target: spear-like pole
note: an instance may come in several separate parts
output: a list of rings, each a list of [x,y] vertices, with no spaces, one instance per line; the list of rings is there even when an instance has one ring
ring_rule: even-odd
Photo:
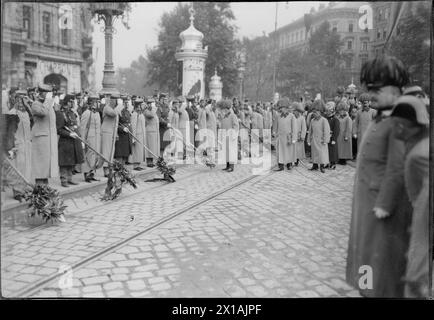
[[[146,150],[155,157],[159,159],[157,165],[160,171],[161,172],[162,172],[164,176],[164,180],[166,180],[169,182],[175,182],[175,180],[172,175],[171,172],[175,173],[175,169],[167,167],[167,165],[164,160],[163,157],[158,156],[146,147],[139,139],[135,137],[127,127],[121,124],[119,124],[122,128],[127,129],[127,131],[130,135],[130,136],[141,144],[145,150]],[[158,163],[162,163],[159,166]]]

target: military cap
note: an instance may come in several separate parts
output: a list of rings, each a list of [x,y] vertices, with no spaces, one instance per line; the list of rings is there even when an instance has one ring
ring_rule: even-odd
[[[293,109],[298,111],[303,112],[304,110],[304,109],[303,105],[299,102],[293,102],[291,105]]]
[[[143,102],[144,104],[144,100],[142,98],[138,98],[134,100],[133,103],[135,107],[140,106]]]
[[[120,94],[118,93],[113,93],[111,94],[110,95],[110,99],[119,99],[120,98]]]
[[[175,98],[172,102],[173,104],[177,103],[178,104],[181,102],[179,100]]]
[[[398,117],[407,119],[417,124],[424,126],[429,126],[429,118],[428,113],[426,107],[422,101],[416,97],[409,95],[403,95],[396,100],[391,116],[394,117]]]
[[[63,99],[63,104],[66,104],[71,101],[74,100],[75,96],[74,94],[66,94]]]
[[[336,110],[336,111],[340,111],[344,110],[345,111],[349,111],[349,105],[345,100],[341,100],[337,103]]]
[[[155,99],[153,97],[149,97],[146,99],[146,103],[150,104],[151,103],[155,102]]]
[[[187,101],[194,101],[195,99],[195,97],[190,95],[191,96],[187,96]]]
[[[289,107],[290,105],[290,103],[289,98],[285,97],[281,99],[278,102],[278,106],[281,107]]]
[[[127,98],[129,97],[125,94],[121,94],[120,97],[120,99],[125,100],[129,99]]]
[[[36,87],[30,87],[26,89],[28,90],[27,91],[29,94],[35,92],[36,91]]]
[[[168,96],[168,94],[166,93],[160,93],[159,96],[159,98],[164,98]]]
[[[42,84],[38,86],[38,91],[41,92],[52,92],[53,90],[54,89],[50,86],[45,84]]]
[[[25,90],[19,90],[15,91],[15,94],[21,96],[25,96],[27,95],[27,91]]]
[[[132,95],[131,98],[131,100],[134,100],[138,97],[136,95]]]
[[[88,98],[88,100],[98,100],[99,98],[99,96],[97,94],[93,93],[89,93]]]
[[[314,102],[313,102],[311,107],[313,112],[315,109],[316,111],[323,112],[325,107],[325,105],[323,101],[319,99],[318,100],[314,100]]]
[[[411,95],[420,94],[424,94],[424,93],[423,89],[419,86],[410,86],[406,88],[405,88],[403,92],[403,95]]]
[[[222,109],[230,109],[232,105],[232,102],[230,100],[226,100],[227,99],[223,100],[219,100],[221,101],[217,102],[217,106],[215,107]]]
[[[359,97],[359,101],[362,102],[366,101],[370,101],[370,95],[367,93],[362,93]]]

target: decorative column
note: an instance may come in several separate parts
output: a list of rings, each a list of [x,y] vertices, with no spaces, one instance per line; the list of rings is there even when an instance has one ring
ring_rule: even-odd
[[[178,48],[175,54],[176,61],[182,61],[183,65],[182,72],[182,96],[197,96],[204,99],[205,93],[205,84],[204,79],[205,63],[208,53],[208,47],[203,48],[202,39],[203,41],[203,34],[194,27],[194,9],[190,8],[190,27],[182,32],[181,32],[180,37],[182,41],[182,46]]]
[[[116,87],[115,71],[113,61],[112,55],[113,49],[113,34],[115,30],[113,24],[116,18],[123,15],[124,11],[123,10],[118,3],[96,3],[93,13],[97,15],[98,22],[104,21],[104,25],[103,29],[105,36],[105,61],[103,73],[103,78],[102,85],[103,87],[101,91],[102,94],[119,94],[119,91]]]
[[[217,75],[217,69],[215,69],[215,72],[214,76],[211,77],[211,80],[209,84],[209,95],[210,99],[217,101],[221,100],[222,98],[222,91],[223,85],[221,79],[222,78]]]

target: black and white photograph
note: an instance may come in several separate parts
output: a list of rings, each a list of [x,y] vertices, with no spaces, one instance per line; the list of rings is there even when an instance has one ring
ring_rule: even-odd
[[[1,58],[2,91],[1,130],[1,216],[0,299],[16,300],[128,298],[219,298],[223,304],[212,308],[196,303],[175,303],[163,314],[204,318],[224,314],[247,319],[264,313],[261,302],[237,304],[237,298],[340,299],[389,298],[426,300],[432,298],[433,227],[430,159],[433,155],[431,119],[433,14],[431,1],[152,2],[102,2],[2,1]],[[231,305],[224,305],[224,298],[231,298]]]

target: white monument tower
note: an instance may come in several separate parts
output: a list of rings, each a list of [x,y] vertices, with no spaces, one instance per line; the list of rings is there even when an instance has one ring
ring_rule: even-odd
[[[193,95],[204,99],[205,93],[205,84],[204,79],[205,63],[208,53],[208,47],[203,48],[202,42],[204,35],[194,27],[194,11],[192,7],[190,10],[190,27],[182,32],[181,32],[180,37],[182,41],[182,47],[176,50],[175,57],[176,59],[183,62],[182,89],[182,95],[186,96]]]
[[[216,101],[218,101],[222,99],[222,91],[223,85],[221,79],[221,77],[217,75],[217,70],[215,70],[215,72],[214,76],[211,77],[211,80],[209,84],[209,93],[210,99],[212,99]]]

